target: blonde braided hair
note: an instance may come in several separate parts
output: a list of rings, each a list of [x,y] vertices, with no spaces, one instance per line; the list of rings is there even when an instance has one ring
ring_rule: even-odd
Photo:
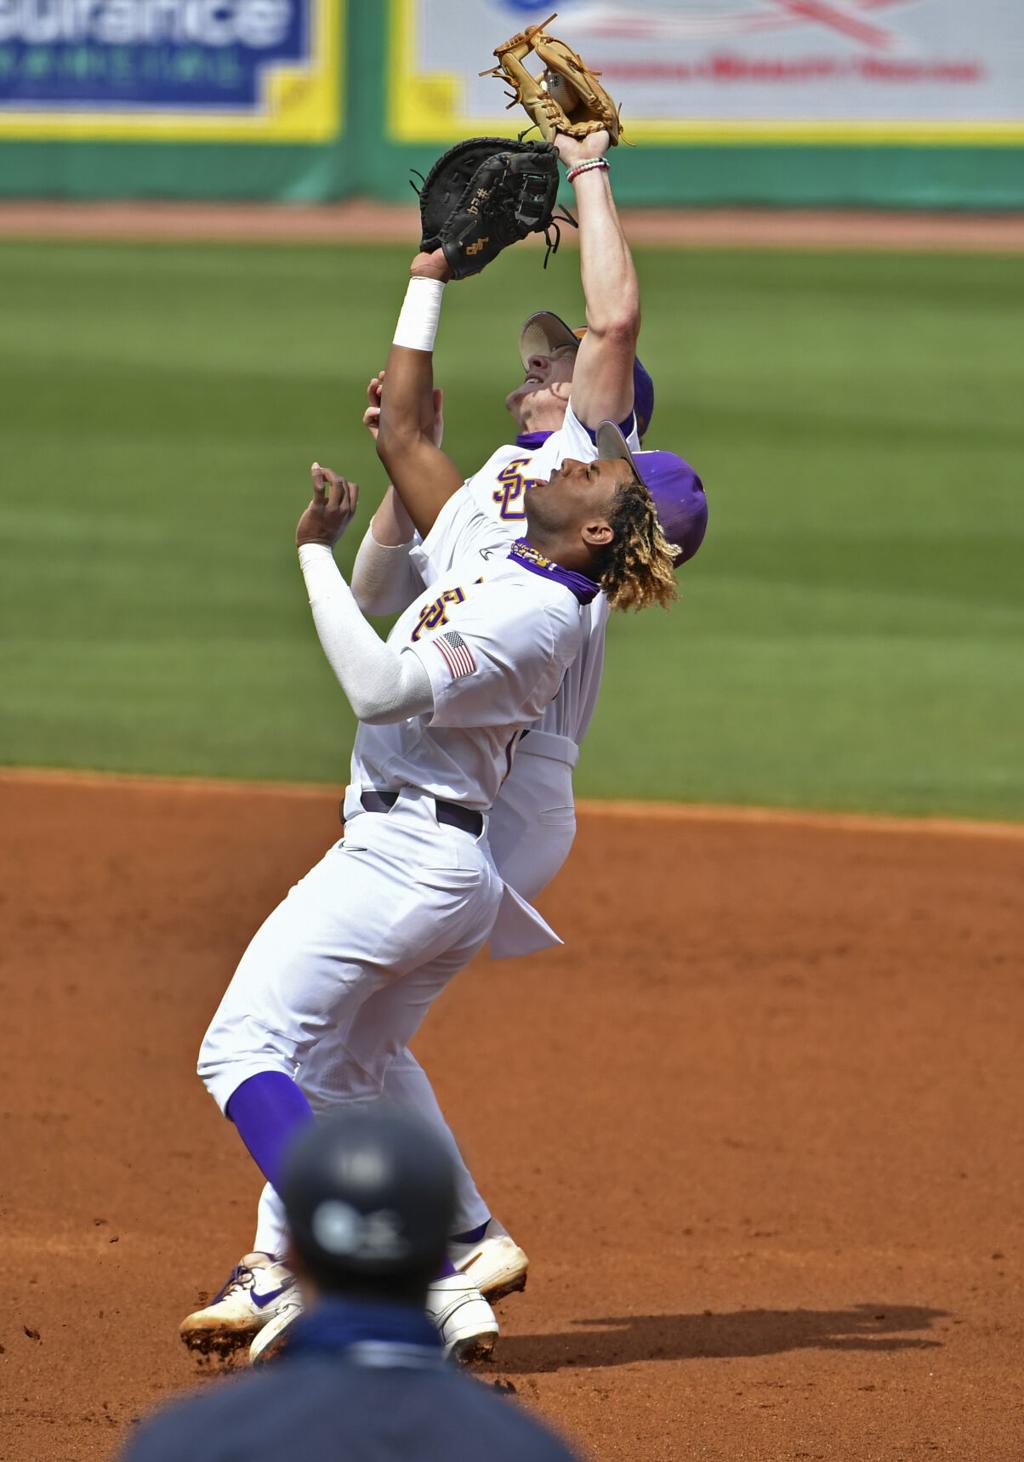
[[[640,610],[655,603],[666,609],[677,596],[673,564],[680,550],[667,541],[661,527],[653,500],[647,488],[636,478],[616,489],[608,519],[615,536],[599,560],[598,580],[613,610]]]

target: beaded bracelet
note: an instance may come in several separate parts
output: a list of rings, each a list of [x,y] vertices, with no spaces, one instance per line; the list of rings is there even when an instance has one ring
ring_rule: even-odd
[[[586,159],[574,165],[568,170],[566,175],[567,181],[571,183],[582,173],[593,169],[609,171],[609,165],[606,159],[602,157],[599,158]]]

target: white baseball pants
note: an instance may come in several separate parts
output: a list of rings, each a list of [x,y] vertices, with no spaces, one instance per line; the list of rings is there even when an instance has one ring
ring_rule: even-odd
[[[502,879],[530,902],[554,878],[568,856],[575,834],[572,776],[576,753],[574,744],[532,732],[518,750],[511,772],[490,815],[487,835],[493,860]],[[426,1072],[406,1044],[388,1061],[380,1090],[350,1090],[350,1074],[314,1049],[307,1059],[304,1076],[299,1079],[315,1111],[343,1101],[387,1101],[414,1111],[431,1123],[447,1145],[455,1167],[457,1200],[454,1233],[467,1232],[483,1223],[491,1214],[473,1179],[439,1105]],[[282,1256],[286,1245],[286,1226],[280,1198],[269,1183],[262,1189],[253,1249]],[[363,814],[351,825],[353,838],[372,814]]]
[[[389,1065],[418,1028],[432,1001],[487,940],[504,894],[486,840],[437,822],[433,800],[418,792],[403,793],[388,815],[363,813],[350,821],[346,834],[296,886],[265,921],[246,950],[201,1046],[198,1072],[222,1111],[238,1086],[260,1071],[278,1070],[298,1081],[316,1111],[345,1100],[379,1098]]]

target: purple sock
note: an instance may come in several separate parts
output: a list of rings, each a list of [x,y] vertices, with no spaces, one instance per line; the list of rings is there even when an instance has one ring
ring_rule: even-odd
[[[226,1114],[235,1125],[247,1149],[270,1183],[277,1189],[283,1155],[291,1139],[298,1129],[313,1119],[313,1113],[303,1092],[290,1077],[278,1071],[265,1071],[250,1077],[237,1088],[227,1103]]]
[[[436,1279],[455,1276],[458,1272],[450,1259],[446,1257],[442,1261]]]
[[[481,1224],[472,1229],[456,1235],[452,1236],[452,1241],[459,1243],[478,1243],[484,1236],[491,1220],[489,1218]]]

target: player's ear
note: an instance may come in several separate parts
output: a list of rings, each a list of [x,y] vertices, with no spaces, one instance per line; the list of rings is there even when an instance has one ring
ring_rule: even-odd
[[[598,518],[586,523],[582,526],[581,533],[584,542],[591,548],[600,548],[605,547],[613,541],[614,533],[612,527],[606,519]]]

